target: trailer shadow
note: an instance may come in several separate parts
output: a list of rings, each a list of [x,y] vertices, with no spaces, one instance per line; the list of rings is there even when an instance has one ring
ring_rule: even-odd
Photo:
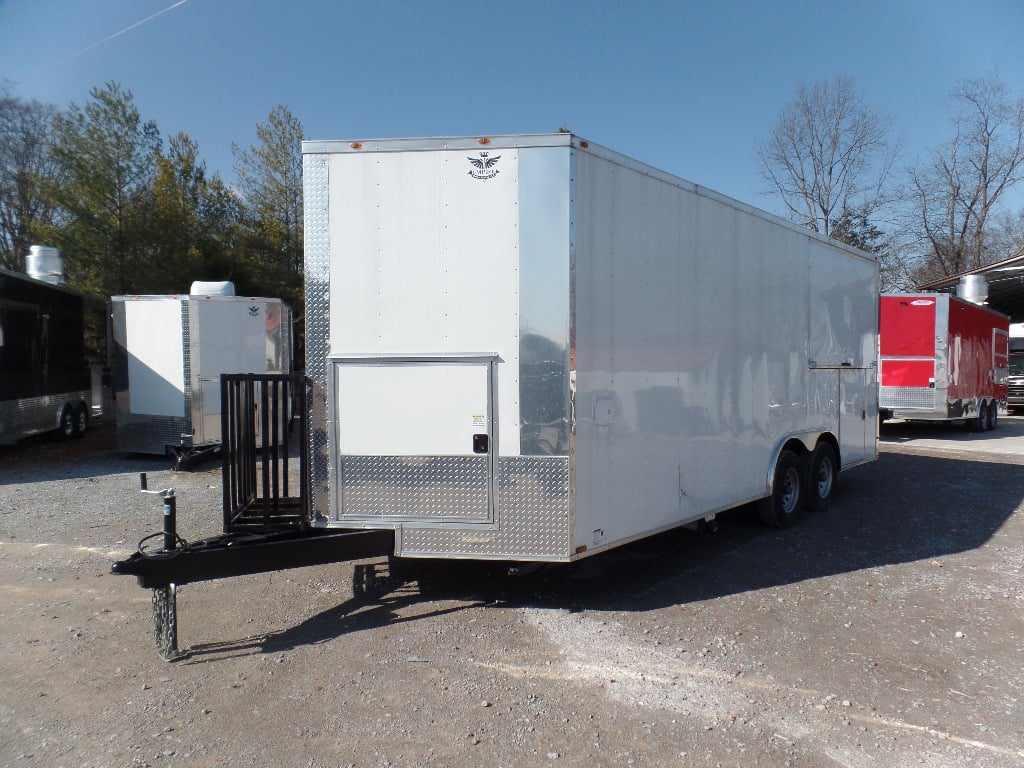
[[[212,643],[198,643],[188,648],[183,659],[188,663],[201,663],[257,653],[273,654],[289,651],[299,647],[316,645],[331,641],[352,633],[455,613],[480,605],[479,602],[464,603],[403,616],[401,610],[424,603],[423,595],[414,582],[400,582],[388,577],[386,564],[356,564],[356,593],[352,598],[317,614],[290,628],[260,636]]]
[[[944,447],[948,449],[956,449],[960,447],[974,451],[984,451],[986,443],[1010,440],[1024,440],[1024,418],[1017,415],[1001,415],[996,429],[979,433],[963,422],[890,420],[879,425],[879,439],[881,444],[910,444],[922,440],[942,441]]]
[[[720,514],[717,533],[675,530],[566,566],[547,567],[521,576],[508,576],[508,565],[461,561],[429,562],[407,561],[402,573],[389,573],[386,561],[355,565],[355,596],[285,630],[261,638],[192,647],[191,656],[213,659],[240,653],[273,653],[331,641],[350,633],[457,612],[480,605],[637,612],[702,601],[866,569],[944,557],[983,546],[1019,507],[1024,487],[1024,466],[898,454],[882,454],[877,462],[845,473],[831,509],[809,516],[793,529],[781,531],[761,526],[752,505]],[[430,610],[403,616],[404,610],[430,599]]]
[[[833,504],[826,512],[809,515],[795,528],[782,531],[762,527],[752,507],[736,509],[720,517],[718,534],[700,535],[685,531],[671,532],[578,564],[543,604],[602,610],[650,610],[674,604],[695,602],[867,569],[948,556],[983,546],[1019,507],[1024,491],[1024,466],[890,453],[883,453],[878,461],[845,473]]]
[[[19,485],[47,481],[91,478],[125,473],[166,471],[173,469],[173,463],[169,457],[125,453],[117,450],[115,442],[115,427],[110,421],[94,423],[87,433],[79,439],[66,439],[58,433],[50,432],[29,436],[11,445],[0,445],[0,485]]]

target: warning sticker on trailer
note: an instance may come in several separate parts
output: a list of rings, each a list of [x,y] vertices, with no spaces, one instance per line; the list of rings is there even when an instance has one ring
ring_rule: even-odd
[[[473,414],[472,421],[474,429],[486,429],[486,414]]]

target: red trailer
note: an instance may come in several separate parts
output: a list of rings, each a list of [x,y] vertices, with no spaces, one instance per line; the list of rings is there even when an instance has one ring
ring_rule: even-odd
[[[945,293],[883,294],[880,299],[879,359],[880,367],[879,406],[880,417],[919,420],[963,420],[975,431],[994,429],[1000,412],[1006,413],[1009,354],[1009,318],[985,306]]]

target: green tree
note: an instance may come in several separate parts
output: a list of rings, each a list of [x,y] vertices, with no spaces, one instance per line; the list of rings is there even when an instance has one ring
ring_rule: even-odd
[[[121,293],[148,292],[150,286],[159,281],[159,271],[148,228],[151,211],[155,163],[161,142],[156,123],[142,119],[130,92],[113,81],[90,91],[91,99],[84,107],[72,104],[66,113],[56,118],[54,155],[65,177],[64,182],[51,187],[52,198],[60,208],[65,220],[60,228],[53,228],[51,240],[63,249],[70,283],[90,292],[105,296]]]
[[[24,272],[24,257],[40,229],[53,224],[56,211],[52,199],[45,194],[44,188],[60,184],[60,169],[53,156],[53,125],[56,109],[35,101],[27,102],[14,97],[6,88],[0,87],[0,267]]]
[[[239,244],[243,258],[258,272],[266,276],[263,285],[267,294],[281,296],[301,315],[303,260],[303,213],[301,145],[303,138],[302,125],[284,105],[278,105],[270,113],[266,122],[257,125],[257,143],[246,148],[233,144],[239,188],[245,211],[245,233]]]
[[[880,287],[882,291],[895,291],[910,290],[915,286],[901,251],[889,236],[875,225],[864,212],[844,210],[830,227],[830,236],[836,240],[859,249],[876,257],[880,267]]]
[[[186,290],[193,280],[222,280],[247,281],[233,263],[240,213],[240,202],[233,192],[225,186],[218,175],[208,176],[205,164],[199,157],[197,144],[185,133],[179,133],[169,139],[167,149],[157,152],[150,226],[158,264],[162,266],[159,283],[154,289],[159,292],[174,293]]]

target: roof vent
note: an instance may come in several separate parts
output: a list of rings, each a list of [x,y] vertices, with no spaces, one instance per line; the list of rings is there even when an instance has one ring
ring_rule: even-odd
[[[983,275],[966,275],[961,277],[960,283],[957,287],[957,295],[961,298],[979,305],[987,303],[988,293],[987,281]]]
[[[38,245],[31,245],[25,260],[26,273],[32,278],[55,285],[63,285],[65,281],[64,264],[59,249],[53,247]]]
[[[235,296],[235,287],[233,282],[227,281],[194,281],[190,287],[189,295],[200,296]]]

